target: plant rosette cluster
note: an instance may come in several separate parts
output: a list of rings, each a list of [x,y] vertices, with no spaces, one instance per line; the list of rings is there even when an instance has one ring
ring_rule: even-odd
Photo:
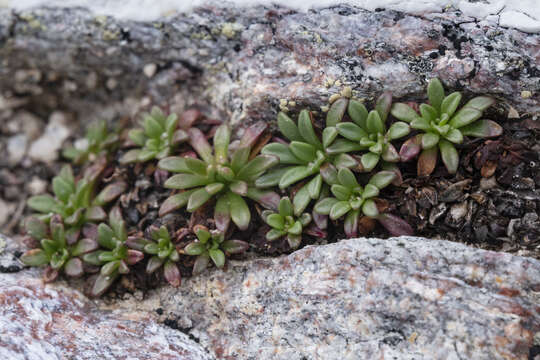
[[[386,124],[392,103],[392,94],[384,93],[377,99],[374,110],[368,112],[365,106],[358,100],[342,98],[333,103],[329,112],[333,114],[339,114],[335,127],[341,138],[337,139],[326,151],[330,154],[335,154],[355,152],[364,152],[360,158],[360,171],[370,172],[378,165],[381,159],[385,162],[386,167],[390,167],[390,163],[396,163],[400,161],[400,156],[391,141],[402,138],[410,133],[410,125],[404,122],[395,122],[388,129]],[[343,109],[346,108],[351,121],[342,121],[344,111],[331,111],[335,108]]]
[[[109,288],[120,275],[128,274],[130,270],[129,266],[136,264],[144,258],[144,254],[137,250],[129,249],[127,245],[127,233],[124,220],[122,218],[119,208],[115,207],[109,214],[109,224],[103,223],[99,224],[97,230],[97,241],[101,248],[95,251],[88,253],[83,256],[83,261],[89,264],[100,267],[99,273],[94,282],[91,292],[92,296],[100,296]]]
[[[64,225],[68,226],[67,235],[70,238],[79,236],[79,231],[83,224],[90,222],[97,222],[105,220],[107,216],[103,206],[111,202],[124,192],[127,187],[125,183],[120,181],[107,185],[98,195],[94,197],[94,185],[96,180],[90,180],[86,178],[76,181],[71,167],[68,164],[61,169],[60,174],[53,178],[52,182],[54,197],[48,194],[32,196],[27,203],[30,208],[42,214],[38,216],[42,221],[47,221],[55,214],[59,215],[63,221]]]
[[[336,183],[331,186],[331,192],[333,197],[330,196],[320,200],[314,207],[314,211],[320,214],[327,215],[333,220],[337,220],[345,216],[344,225],[344,229],[345,233],[349,238],[357,236],[359,219],[363,216],[376,219],[381,218],[375,199],[379,194],[380,190],[388,186],[395,179],[396,175],[393,171],[381,171],[372,176],[365,186],[361,186],[358,182],[353,172],[345,167],[339,170]],[[395,216],[392,221],[382,221],[381,223],[392,235],[411,235],[413,232],[411,227],[403,220]]]
[[[61,272],[71,277],[78,277],[83,275],[84,271],[83,263],[80,257],[97,249],[99,244],[93,239],[89,238],[81,239],[74,243],[67,239],[61,216],[55,214],[50,220],[48,225],[41,220],[35,217],[29,217],[26,221],[25,225],[29,236],[38,241],[41,247],[29,250],[20,257],[21,262],[29,266],[46,266],[44,274],[44,280],[48,282],[55,280]]]
[[[106,155],[113,150],[119,139],[118,133],[109,131],[106,121],[102,120],[94,123],[88,127],[85,137],[76,141],[73,146],[66,147],[61,154],[66,158],[69,159],[75,164],[79,165],[96,160],[99,156]]]
[[[261,217],[272,229],[266,233],[266,239],[269,241],[274,241],[285,236],[291,249],[296,249],[300,246],[302,239],[302,234],[306,226],[311,222],[312,218],[309,213],[302,213],[298,218],[294,214],[293,205],[288,197],[283,197],[280,201],[279,206],[279,210],[277,213],[270,210],[266,210],[262,212]]]
[[[191,128],[192,124],[196,119],[196,117],[189,117],[189,121],[180,123],[180,129],[177,129],[179,124],[178,116],[174,114],[165,115],[159,107],[153,107],[150,113],[143,114],[143,119],[141,124],[142,128],[133,129],[129,131],[128,137],[138,148],[130,150],[121,157],[120,163],[127,164],[137,162],[145,162],[154,159],[162,159],[170,155],[175,147],[184,142],[188,139],[187,129]]]
[[[428,83],[427,93],[430,104],[421,104],[419,108],[420,114],[405,103],[397,103],[392,106],[391,113],[395,117],[410,124],[411,128],[418,130],[419,134],[406,141],[399,150],[402,161],[409,161],[419,155],[417,168],[418,176],[426,176],[432,173],[436,165],[439,151],[446,168],[450,174],[456,173],[459,165],[459,155],[455,145],[464,142],[464,136],[484,138],[496,137],[502,134],[502,127],[494,121],[481,118],[483,112],[494,103],[494,99],[484,96],[476,97],[467,102],[462,108],[458,109],[462,96],[458,91],[446,96],[441,82],[437,79],[433,79]]]
[[[169,157],[161,160],[158,164],[159,168],[176,174],[170,177],[164,184],[165,188],[185,190],[170,197],[160,207],[160,216],[185,206],[188,212],[192,212],[198,209],[211,200],[215,200],[214,217],[217,229],[222,232],[226,231],[231,220],[241,230],[246,230],[251,220],[251,213],[245,198],[253,200],[267,208],[276,209],[280,197],[274,192],[257,189],[254,185],[255,180],[259,178],[270,168],[279,162],[278,158],[272,155],[257,155],[257,150],[252,151],[253,146],[266,127],[263,123],[256,123],[248,129],[234,150],[229,148],[231,132],[229,125],[220,125],[214,136],[212,148],[201,131],[196,128],[191,128],[188,132],[191,146],[195,149],[200,158],[190,157]]]
[[[208,266],[211,260],[217,268],[223,268],[226,260],[226,254],[237,254],[246,251],[250,244],[240,240],[225,240],[225,233],[217,230],[209,231],[204,225],[196,225],[193,230],[197,238],[197,240],[190,243],[181,251],[186,255],[197,256],[193,268],[193,275],[198,274],[204,271]]]
[[[127,243],[130,248],[138,250],[146,254],[150,255],[146,268],[146,273],[150,274],[154,273],[161,268],[163,268],[163,275],[169,284],[175,287],[181,286],[181,275],[176,263],[180,260],[179,254],[166,227],[162,226],[158,228],[153,226],[150,231],[151,240],[143,238],[131,237],[128,239]]]

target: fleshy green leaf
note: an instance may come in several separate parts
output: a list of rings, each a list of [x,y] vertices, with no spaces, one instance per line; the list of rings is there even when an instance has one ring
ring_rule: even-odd
[[[402,103],[394,103],[391,109],[391,114],[396,118],[403,121],[410,123],[419,117],[418,113],[416,111],[406,104]]]
[[[435,121],[439,116],[438,110],[434,107],[427,104],[421,104],[420,107],[420,112],[423,118],[429,121],[430,122]]]
[[[283,230],[285,225],[284,218],[280,215],[275,213],[271,213],[273,214],[268,215],[265,220],[267,224],[273,228],[280,230]]]
[[[457,170],[459,163],[459,156],[453,144],[443,139],[439,143],[439,148],[441,153],[441,157],[444,164],[450,174],[455,174]]]
[[[291,234],[296,235],[300,235],[302,232],[302,226],[300,222],[299,221],[295,221],[293,225],[288,229],[288,233]]]
[[[275,155],[280,159],[280,164],[301,164],[305,163],[305,162],[297,158],[291,151],[287,145],[279,143],[270,143],[264,147],[261,151],[262,154]]]
[[[323,146],[325,149],[330,146],[337,136],[338,135],[338,131],[336,127],[328,127],[323,130]]]
[[[38,196],[34,196],[30,197],[27,203],[30,208],[39,212],[43,213],[47,213],[52,212],[56,204],[56,201],[52,196],[48,195],[36,195]]]
[[[187,158],[184,158],[185,165],[186,165],[190,173],[191,173],[202,176],[206,176],[207,174],[207,164],[199,159],[189,157],[185,157]]]
[[[215,160],[217,164],[224,164],[228,163],[228,148],[230,140],[230,135],[231,131],[228,125],[224,124],[219,126],[214,136],[214,144]]]
[[[288,234],[287,236],[287,240],[289,245],[291,248],[291,249],[295,249],[299,247],[301,243],[301,235]]]
[[[266,239],[269,241],[273,241],[278,239],[285,235],[286,233],[285,231],[276,229],[272,229],[266,233]]]
[[[241,231],[245,230],[248,228],[251,218],[250,210],[243,198],[236,194],[229,192],[228,194],[230,207],[231,219]]]
[[[338,172],[338,179],[341,184],[346,187],[350,189],[353,189],[359,186],[359,185],[352,171],[347,168],[341,168]]]
[[[484,111],[485,110],[495,103],[495,101],[493,98],[485,96],[480,96],[472,99],[465,104],[464,108],[472,108],[476,109],[480,111]]]
[[[500,136],[503,131],[502,127],[497,123],[491,120],[479,120],[460,129],[460,130],[463,135],[475,137],[486,138]]]
[[[441,114],[446,114],[450,117],[454,114],[461,100],[462,95],[458,92],[455,92],[445,97],[441,104]]]
[[[132,149],[123,154],[123,156],[118,161],[122,164],[128,164],[132,163],[137,162],[141,151],[140,149]]]
[[[338,180],[337,177],[337,171],[336,167],[329,163],[324,163],[320,168],[320,175],[321,175],[324,182],[330,185],[336,184]]]
[[[23,254],[20,258],[20,259],[25,265],[32,266],[40,266],[45,264],[49,261],[47,256],[45,252],[41,249],[32,249]]]
[[[424,149],[428,149],[432,148],[438,144],[440,138],[438,134],[428,132],[428,133],[423,134],[422,139],[422,148]]]
[[[332,207],[329,215],[332,220],[335,220],[346,214],[347,212],[351,210],[351,208],[348,201],[340,201],[336,203],[335,203]]]
[[[400,156],[397,151],[393,145],[389,143],[385,147],[381,155],[382,159],[387,162],[399,162],[400,160]]]
[[[82,276],[84,272],[83,267],[82,261],[78,258],[72,258],[66,262],[64,269],[65,274],[71,277],[77,277]]]
[[[367,131],[367,122],[368,112],[366,108],[363,104],[356,100],[350,100],[348,107],[348,114],[352,120],[364,130]]]
[[[358,167],[358,162],[355,158],[350,155],[342,153],[335,157],[334,162],[333,162],[338,169],[343,167],[348,168]]]
[[[249,147],[241,147],[237,149],[236,150],[232,157],[231,163],[231,167],[234,172],[238,173],[242,167],[243,167],[248,163],[249,157],[251,150]]]
[[[224,195],[219,197],[216,203],[214,210],[214,217],[216,229],[224,233],[228,228],[230,221],[231,216],[230,213],[230,209],[229,200],[228,196]]]
[[[322,184],[322,176],[319,174],[314,177],[309,181],[307,185],[306,185],[311,199],[317,199],[319,196],[321,190]]]
[[[450,129],[450,131],[444,137],[448,140],[454,143],[459,144],[463,142],[463,136],[461,131],[457,129]]]
[[[73,248],[71,252],[73,257],[74,256],[78,256],[94,251],[98,249],[98,244],[94,239],[84,238],[80,240],[79,240]]]
[[[116,247],[116,242],[117,241],[113,240],[114,234],[113,230],[106,224],[105,223],[101,223],[98,227],[98,241],[101,246],[106,248],[112,250]]]
[[[369,172],[369,171],[373,170],[378,163],[380,158],[380,156],[376,154],[370,152],[363,155],[362,155],[361,159],[361,163],[365,172]]]
[[[339,184],[335,184],[331,186],[331,190],[334,195],[338,200],[343,201],[347,200],[350,198],[351,194],[351,189]]]
[[[221,245],[221,249],[227,253],[230,254],[236,254],[241,253],[245,251],[249,248],[249,244],[246,242],[239,240],[226,240],[228,241],[224,241]]]
[[[331,209],[339,200],[334,198],[325,198],[316,203],[316,204],[314,208],[315,211],[320,214],[327,215],[329,214]]]
[[[167,198],[162,204],[159,210],[159,216],[161,217],[173,211],[186,206],[190,196],[196,189],[191,189],[178,194],[173,195]]]
[[[99,274],[96,279],[92,288],[91,293],[94,297],[100,296],[112,285],[118,276],[118,275],[119,274],[116,273],[106,276]]]
[[[377,111],[373,110],[369,112],[367,120],[367,128],[369,133],[371,134],[375,134],[379,133],[384,134],[385,130],[385,126]]]
[[[456,128],[460,128],[469,124],[477,120],[481,117],[482,113],[481,111],[474,108],[468,107],[464,107],[456,113],[449,123],[451,127]]]
[[[74,191],[74,186],[62,178],[57,176],[58,177],[54,177],[52,183],[53,187],[53,191],[57,198],[61,200],[63,202],[67,202],[70,196]]]
[[[219,249],[210,249],[209,251],[209,255],[212,260],[216,266],[216,267],[221,268],[224,266],[225,262],[225,256],[223,252]]]
[[[344,139],[336,139],[331,146],[329,146],[326,150],[328,154],[332,155],[336,154],[352,152],[362,150],[362,146],[356,142]]]
[[[158,167],[161,169],[172,172],[178,172],[182,173],[187,172],[191,172],[188,167],[185,160],[187,158],[174,156],[172,157],[168,157],[163,159],[158,162]]]
[[[332,127],[341,122],[344,114],[347,109],[348,103],[348,99],[342,97],[333,102],[327,114],[326,119],[326,127]]]
[[[144,117],[143,124],[144,129],[146,134],[151,138],[158,138],[162,135],[161,134],[165,132],[165,128],[153,117],[148,115]]]
[[[188,212],[192,212],[196,210],[203,205],[210,199],[212,195],[209,194],[204,188],[200,188],[200,189],[195,190],[189,197],[187,205],[187,210]]]
[[[146,141],[146,137],[143,129],[133,129],[128,132],[128,137],[137,145],[143,147]]]
[[[260,173],[264,173],[268,169],[278,164],[279,160],[277,156],[271,155],[259,155],[247,163],[240,171],[237,175],[237,179],[243,179],[247,181],[252,181],[256,179]],[[291,145],[291,149],[292,148],[294,141]],[[302,142],[298,144],[303,144]]]
[[[96,197],[93,203],[98,206],[102,206],[112,201],[122,194],[126,190],[127,186],[126,182],[120,181],[107,185]]]
[[[311,200],[311,197],[309,191],[308,185],[306,184],[295,193],[293,200],[294,213],[297,217],[298,216],[305,210]]]
[[[192,274],[195,275],[202,273],[207,267],[209,263],[210,259],[210,258],[207,253],[206,253],[199,255],[196,260],[193,267]]]
[[[389,185],[394,179],[397,175],[392,171],[384,170],[377,173],[371,177],[368,184],[371,184],[375,186],[379,189],[382,189]]]
[[[186,189],[194,187],[203,185],[207,185],[210,181],[207,177],[191,174],[185,174],[176,174],[171,177],[165,182],[164,187],[174,189]]]
[[[184,249],[184,252],[188,255],[199,255],[206,251],[206,245],[200,242],[197,241],[189,243]]]
[[[369,217],[375,217],[378,215],[378,211],[377,207],[375,203],[372,199],[368,199],[363,203],[362,207],[362,211],[364,214],[365,215]]]
[[[430,103],[439,113],[440,111],[442,102],[445,96],[444,90],[442,85],[439,79],[435,78],[431,79],[428,85],[427,92]]]
[[[288,117],[284,112],[278,113],[277,121],[280,131],[285,137],[291,141],[304,141],[296,125],[293,120]]]
[[[298,127],[300,134],[305,140],[307,142],[316,148],[322,150],[322,144],[316,134],[313,128],[309,111],[305,110],[302,110],[299,115],[298,123]]]
[[[391,125],[387,133],[388,139],[391,140],[398,139],[405,136],[409,134],[410,130],[410,125],[404,122],[395,122],[395,123]]]
[[[372,183],[368,183],[365,187],[362,196],[363,194],[363,198],[367,199],[369,198],[376,197],[379,193],[379,188],[373,184]]]
[[[314,173],[306,166],[294,166],[289,168],[282,176],[279,183],[279,188],[284,189],[292,184],[297,182]]]
[[[293,214],[293,207],[289,197],[282,197],[279,203],[279,214],[283,216],[292,216]]]
[[[351,141],[359,141],[363,138],[369,135],[359,126],[354,123],[350,122],[344,122],[336,125],[336,127],[340,135]]]

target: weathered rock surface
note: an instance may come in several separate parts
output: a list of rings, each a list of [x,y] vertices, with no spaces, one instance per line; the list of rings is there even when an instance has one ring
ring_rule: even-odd
[[[159,324],[152,319],[153,315],[142,311],[128,311],[112,314],[97,309],[95,305],[79,292],[63,283],[44,285],[37,271],[23,271],[11,274],[0,273],[0,357],[11,360],[88,359],[160,359],[209,360],[215,358],[203,350],[201,346],[182,333]]]
[[[532,259],[475,249],[451,242],[402,237],[385,240],[373,239],[354,239],[319,247],[307,247],[288,256],[242,262],[231,262],[225,272],[217,271],[185,281],[179,289],[163,288],[149,294],[143,302],[114,304],[115,311],[122,312],[122,307],[152,310],[163,309],[162,321],[187,330],[220,359],[521,359],[532,359],[540,350],[540,262]]]
[[[394,11],[371,12],[348,6],[340,6],[304,13],[281,7],[254,6],[243,9],[206,6],[191,13],[152,22],[136,22],[95,15],[84,9],[39,9],[26,11],[0,10],[0,56],[3,60],[0,76],[0,89],[30,98],[29,104],[42,110],[60,106],[70,108],[85,116],[114,110],[130,114],[137,108],[125,98],[139,99],[148,95],[151,102],[181,106],[211,104],[221,118],[236,121],[274,118],[278,103],[294,111],[305,105],[316,107],[327,104],[329,95],[337,93],[346,85],[352,87],[354,96],[371,99],[384,89],[392,91],[396,98],[423,97],[426,79],[437,75],[450,88],[463,89],[470,94],[490,94],[503,99],[521,112],[540,113],[540,34],[529,34],[476,20],[455,11],[410,15]]]

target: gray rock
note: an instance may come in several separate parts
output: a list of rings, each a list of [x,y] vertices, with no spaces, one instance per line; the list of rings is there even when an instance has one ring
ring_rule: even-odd
[[[59,9],[43,8],[28,11],[0,10],[0,56],[7,60],[0,70],[0,88],[29,97],[29,102],[51,107],[64,106],[84,116],[112,108],[127,112],[134,107],[120,106],[130,98],[149,96],[154,103],[174,106],[178,100],[182,106],[198,105],[216,109],[213,115],[237,123],[262,119],[274,121],[280,100],[297,104],[288,108],[293,112],[307,105],[316,109],[326,104],[330,95],[340,92],[344,86],[352,86],[354,96],[371,100],[384,89],[392,91],[396,99],[424,99],[426,80],[437,75],[449,89],[464,89],[466,95],[490,94],[504,101],[520,112],[536,114],[540,111],[540,76],[538,48],[540,34],[530,34],[485,23],[481,24],[457,11],[411,15],[389,10],[372,12],[349,6],[340,6],[303,13],[277,6],[253,6],[241,9],[209,6],[159,21],[139,22],[99,16],[80,8]]]
[[[27,145],[28,140],[26,134],[19,134],[11,137],[7,140],[7,144],[8,160],[11,165],[15,165],[19,163],[22,159],[26,153]]]
[[[533,337],[540,337],[540,262],[536,260],[476,249],[456,243],[409,237],[385,239],[354,239],[323,246],[307,247],[287,256],[241,262],[230,262],[226,271],[214,271],[185,281],[179,289],[166,287],[151,292],[143,302],[132,300],[107,307],[121,313],[125,309],[165,310],[161,320],[174,321],[180,327],[185,328],[220,359],[470,359],[527,359],[534,344]]]
[[[215,358],[208,354],[196,343],[183,333],[156,323],[152,314],[136,311],[128,311],[113,314],[97,310],[95,305],[81,293],[63,283],[44,284],[37,271],[23,271],[13,274],[0,274],[0,356],[5,359],[16,360],[23,359],[27,360],[86,359],[161,359],[210,360]]]
[[[54,112],[51,116],[43,134],[36,141],[32,143],[28,153],[33,160],[47,162],[51,162],[57,159],[58,155],[58,151],[61,147],[63,143],[69,136],[71,132],[67,126],[65,118],[57,112]]]

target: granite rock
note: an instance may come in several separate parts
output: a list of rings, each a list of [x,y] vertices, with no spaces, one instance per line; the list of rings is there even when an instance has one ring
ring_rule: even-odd
[[[211,360],[215,358],[183,333],[158,323],[154,312],[146,312],[137,308],[113,313],[107,311],[99,310],[95,303],[77,290],[77,284],[58,281],[52,284],[43,283],[40,269],[26,269],[18,259],[24,246],[20,240],[5,237],[0,233],[0,357],[11,360],[46,360],[69,359],[84,360],[107,359],[159,359],[192,360]]]
[[[540,351],[540,262],[533,259],[476,249],[456,243],[409,237],[387,239],[354,239],[323,246],[309,246],[287,256],[241,262],[230,262],[226,271],[214,271],[185,281],[179,289],[166,287],[149,293],[143,302],[131,300],[104,307],[119,312],[134,308],[150,310],[163,309],[162,321],[185,329],[218,358],[223,359],[475,359],[531,359]]]
[[[4,61],[0,74],[0,90],[28,98],[29,104],[50,109],[60,106],[71,109],[83,117],[96,117],[100,111],[108,114],[111,110],[132,114],[134,106],[126,100],[146,98],[145,102],[182,107],[194,105],[216,109],[212,115],[238,123],[262,119],[274,120],[279,103],[293,112],[307,105],[315,109],[326,104],[330,95],[340,92],[344,86],[352,87],[354,96],[371,100],[385,89],[393,92],[395,98],[414,100],[424,96],[426,80],[437,75],[449,89],[465,90],[466,95],[489,94],[503,100],[520,112],[536,115],[540,112],[540,34],[529,34],[490,23],[480,22],[457,11],[413,15],[387,10],[373,12],[346,5],[300,13],[285,7],[257,5],[244,8],[207,6],[157,21],[131,21],[96,15],[82,8],[39,8],[21,11],[0,8],[0,55]]]

